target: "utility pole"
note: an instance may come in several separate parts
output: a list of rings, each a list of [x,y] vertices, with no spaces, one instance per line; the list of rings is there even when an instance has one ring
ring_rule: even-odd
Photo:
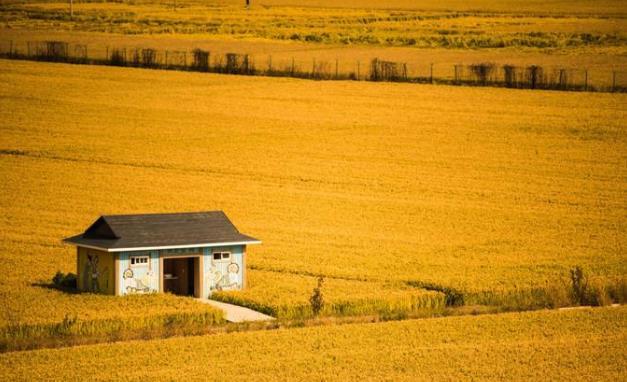
[[[70,18],[73,19],[73,0],[69,0],[70,10]]]

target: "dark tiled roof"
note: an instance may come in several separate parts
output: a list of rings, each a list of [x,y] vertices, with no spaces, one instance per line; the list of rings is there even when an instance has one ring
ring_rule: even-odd
[[[244,242],[258,242],[258,240],[247,235],[241,234],[222,211],[211,211],[207,212],[127,215],[110,215],[102,216],[95,222],[82,234],[64,239],[64,241],[75,244],[95,247],[112,250],[124,248],[139,248],[190,245]]]

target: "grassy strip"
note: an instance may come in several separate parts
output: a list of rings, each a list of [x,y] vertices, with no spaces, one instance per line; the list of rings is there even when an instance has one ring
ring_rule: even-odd
[[[623,304],[627,299],[627,277],[588,277],[580,266],[570,270],[570,276],[548,281],[543,285],[475,290],[470,290],[420,281],[407,281],[405,285],[373,280],[368,281],[339,277],[328,277],[323,289],[324,305],[318,315],[324,317],[337,317],[367,315],[402,318],[417,312],[431,312],[437,314],[444,308],[469,307],[473,310],[480,306],[501,312],[546,309],[576,306],[606,306],[614,303]],[[281,319],[308,319],[314,316],[312,305],[308,299],[314,286],[313,275],[300,272],[256,269],[250,273],[251,285],[247,290],[214,292],[212,299],[250,308]]]
[[[575,286],[571,280],[562,280],[555,282],[547,282],[546,285],[533,288],[496,289],[466,294],[465,299],[466,304],[473,305],[480,305],[497,306],[503,311],[515,311],[576,306],[607,306],[615,303],[624,304],[627,300],[627,277],[617,277],[615,278],[594,278],[585,281],[584,285],[580,287]]]
[[[121,342],[135,340],[147,340],[171,337],[209,335],[224,333],[338,325],[372,323],[453,316],[476,315],[500,313],[499,309],[495,307],[477,306],[465,307],[444,308],[436,310],[418,309],[400,314],[384,314],[298,318],[289,319],[285,318],[271,321],[254,321],[238,323],[228,323],[221,318],[215,321],[208,315],[204,317],[188,314],[186,319],[179,315],[167,315],[152,319],[150,324],[145,325],[147,319],[127,320],[76,321],[72,323],[67,320],[56,324],[48,325],[14,325],[0,329],[0,353],[35,349],[68,347],[91,344]]]
[[[441,313],[446,306],[445,295],[436,291],[419,295],[412,295],[408,293],[406,297],[389,299],[367,298],[338,300],[324,304],[318,316],[325,317],[371,316],[377,316],[383,319],[399,319],[406,318],[414,314],[434,313],[433,314]],[[309,319],[314,317],[311,305],[306,303],[284,304],[273,304],[256,300],[243,295],[231,292],[216,292],[211,297],[216,300],[250,308],[281,319],[290,320],[298,320]]]
[[[627,337],[625,322],[626,307],[490,315],[391,322],[372,325],[363,324],[326,326],[287,330],[273,330],[225,335],[191,337],[143,342],[138,341],[67,349],[20,352],[0,355],[0,374],[8,380],[222,380],[286,381],[321,380],[327,381],[378,380],[418,381],[429,380],[504,380],[508,381],[557,380],[577,381],[582,380],[609,381],[624,380],[625,360],[624,343]],[[227,355],[232,362],[224,362]]]
[[[215,292],[212,297],[217,300],[251,308],[276,317],[278,321],[226,324],[223,313],[217,310],[200,313],[180,313],[123,320],[115,319],[83,321],[68,316],[60,323],[31,325],[25,324],[10,325],[0,329],[0,352],[71,346],[96,343],[210,334],[228,332],[371,322],[447,316],[471,315],[552,308],[581,305],[603,306],[615,303],[625,303],[627,292],[627,283],[624,277],[608,280],[593,279],[589,281],[584,279],[584,287],[578,290],[566,282],[549,284],[543,287],[499,291],[495,290],[464,294],[448,288],[416,295],[409,294],[402,298],[366,298],[341,301],[337,300],[324,305],[319,315],[315,318],[311,306],[303,303],[276,305],[265,303],[235,292]],[[424,288],[430,286],[423,283],[407,283]],[[432,285],[430,289],[439,288]]]
[[[316,277],[306,274],[294,272],[280,272],[255,269],[248,272],[248,283],[246,289],[237,291],[214,291],[211,298],[224,302],[247,307],[281,319],[293,320],[308,319],[315,316],[326,317],[340,317],[366,315],[374,315],[382,317],[405,317],[416,312],[440,312],[446,305],[446,297],[444,293],[416,288],[401,282],[385,281],[367,281],[336,277]],[[323,284],[322,289],[322,303],[319,311],[315,315],[311,298],[321,279]]]
[[[138,339],[164,338],[173,336],[206,334],[212,332],[217,326],[225,323],[224,314],[219,310],[213,310],[201,313],[181,313],[126,319],[89,320],[83,321],[67,315],[62,322],[51,324],[13,324],[0,328],[0,352],[23,350],[97,343],[104,342],[126,341]]]
[[[409,281],[408,285],[429,290],[443,292],[446,296],[446,306],[486,306],[497,307],[501,311],[521,311],[541,309],[550,309],[574,306],[607,306],[615,303],[624,304],[627,300],[627,277],[601,278],[586,279],[583,275],[583,279],[577,281],[572,278],[549,282],[542,286],[484,290],[480,291],[466,291],[436,284],[417,281]]]

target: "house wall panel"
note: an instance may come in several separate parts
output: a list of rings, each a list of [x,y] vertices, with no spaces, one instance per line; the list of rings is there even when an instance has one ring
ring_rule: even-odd
[[[236,246],[212,247],[204,249],[205,258],[204,261],[204,291],[203,295],[206,297],[216,290],[235,290],[243,288],[244,263],[243,259],[245,246],[240,245]],[[231,252],[231,258],[227,261],[220,260],[216,261],[213,256],[213,252]]]
[[[107,294],[114,294],[115,290],[115,285],[114,254],[107,252],[81,247],[77,247],[77,288],[82,291],[89,292]]]
[[[119,255],[118,283],[119,287],[118,292],[120,295],[150,293],[159,291],[160,273],[159,251],[138,251],[136,252],[121,252]],[[131,265],[130,256],[149,256],[148,264],[142,265]]]
[[[215,290],[234,290],[243,288],[245,273],[245,245],[232,246],[193,248],[178,252],[172,251],[137,251],[121,252],[117,254],[79,247],[78,254],[78,285],[80,290],[119,295],[159,292],[161,280],[160,257],[187,257],[201,255],[202,260],[195,263],[200,267],[199,278],[195,283],[201,290],[201,297],[206,298]],[[149,262],[144,265],[131,265],[130,256],[149,256]],[[230,259],[216,261],[213,257],[213,252],[227,252],[231,254]],[[95,266],[96,272],[90,271]],[[96,255],[99,260],[94,260]]]

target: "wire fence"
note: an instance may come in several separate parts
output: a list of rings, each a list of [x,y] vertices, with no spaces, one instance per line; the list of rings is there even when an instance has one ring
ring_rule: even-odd
[[[428,63],[421,65],[390,61],[374,58],[368,62],[331,60],[273,58],[271,54],[266,56],[235,53],[213,54],[209,51],[201,49],[185,50],[160,50],[151,48],[105,47],[89,47],[85,44],[77,44],[60,41],[32,41],[19,43],[0,41],[0,57],[5,58],[81,64],[104,65],[231,74],[291,77],[319,80],[344,80],[401,82],[500,87],[527,89],[543,89],[576,91],[627,92],[627,71],[590,72],[585,69],[572,69],[538,65],[520,66],[486,63],[449,65]]]

